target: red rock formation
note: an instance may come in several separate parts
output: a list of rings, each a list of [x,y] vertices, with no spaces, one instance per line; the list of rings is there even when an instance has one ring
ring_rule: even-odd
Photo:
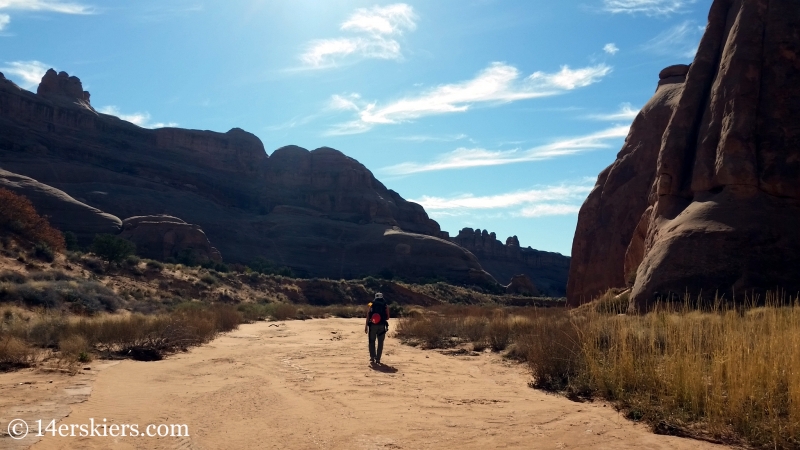
[[[82,245],[87,245],[92,242],[95,235],[104,233],[115,234],[120,231],[122,222],[116,217],[80,202],[70,196],[64,192],[47,185],[40,183],[36,180],[0,169],[0,187],[13,191],[28,198],[36,207],[38,212],[47,217],[51,225],[62,231],[73,231]]]
[[[574,304],[584,301],[606,288],[625,286],[625,273],[636,274],[631,296],[631,308],[645,311],[655,299],[704,294],[707,301],[717,294],[729,299],[777,288],[793,293],[800,291],[800,4],[795,0],[714,0],[707,27],[695,59],[680,89],[673,95],[664,111],[671,113],[667,127],[654,126],[648,137],[635,121],[625,146],[638,155],[635,172],[643,179],[624,192],[607,190],[615,169],[625,164],[625,148],[613,165],[599,176],[598,185],[582,208],[573,249],[569,301]],[[672,67],[661,74],[668,80],[674,76]],[[631,212],[619,217],[618,212],[624,208]]]
[[[218,250],[212,246],[202,229],[196,225],[188,224],[180,219],[165,215],[158,215],[154,216],[141,216],[128,218],[123,221],[122,232],[120,236],[135,243],[138,255],[149,258],[163,260],[171,258],[193,258],[197,263],[211,260],[221,262],[222,258]]]
[[[628,137],[615,162],[601,173],[594,188],[580,209],[572,250],[567,289],[568,303],[573,306],[589,301],[609,288],[625,286],[628,273],[624,268],[627,251],[641,217],[648,206],[647,194],[655,177],[655,167],[663,133],[666,128],[683,90],[683,82],[688,66],[671,66],[660,73],[660,80],[655,95],[642,109],[633,122]],[[643,246],[644,236],[638,236],[636,242]],[[638,251],[635,244],[630,252]]]
[[[381,184],[364,166],[334,149],[322,148],[310,152],[295,146],[281,148],[268,157],[259,138],[236,127],[226,133],[170,128],[148,130],[92,109],[77,78],[49,71],[35,95],[0,77],[0,165],[5,169],[33,177],[41,182],[69,193],[77,200],[120,217],[166,214],[199,226],[230,262],[247,263],[260,256],[290,267],[299,275],[342,278],[375,275],[386,269],[411,278],[444,277],[455,283],[496,283],[468,251],[443,239],[438,224],[429,218],[421,206],[405,200]],[[386,233],[397,226],[401,232]]]
[[[528,276],[542,294],[554,297],[564,297],[570,258],[557,253],[535,250],[529,247],[521,249],[518,238],[514,236],[507,238],[505,245],[497,239],[495,233],[490,233],[486,230],[465,228],[450,240],[467,249],[477,257],[482,267],[496,279],[504,281],[521,274]]]
[[[84,91],[80,79],[74,76],[71,77],[65,72],[56,73],[51,67],[45,74],[37,90],[37,94],[44,97],[77,101],[90,105],[90,95],[88,91]]]
[[[532,296],[539,296],[539,291],[527,275],[519,274],[511,278],[511,282],[506,287],[506,293],[510,294]]]
[[[800,4],[795,0],[717,0],[712,4],[707,27],[685,85],[685,91],[666,131],[657,164],[657,182],[651,199],[652,211],[646,218],[648,226],[642,261],[638,269],[631,297],[632,307],[645,310],[654,299],[704,292],[707,301],[716,293],[730,299],[737,291],[740,300],[744,293],[780,288],[793,294],[800,290]]]

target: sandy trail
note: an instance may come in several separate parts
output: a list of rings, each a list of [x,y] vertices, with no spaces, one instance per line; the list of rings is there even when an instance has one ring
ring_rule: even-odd
[[[62,375],[53,383],[65,387],[78,383],[91,383],[92,389],[88,400],[70,405],[72,413],[58,424],[85,424],[93,420],[121,424],[138,424],[141,432],[147,424],[187,424],[191,437],[44,437],[33,445],[32,449],[263,449],[342,449],[505,448],[679,449],[720,448],[706,443],[651,434],[646,427],[629,423],[611,408],[599,403],[580,404],[527,387],[530,377],[522,366],[505,362],[496,355],[451,356],[401,345],[396,339],[387,338],[384,362],[392,368],[377,372],[369,367],[366,340],[360,318],[249,324],[206,345],[158,362],[124,361],[114,365],[95,364],[94,375],[82,374],[82,380]],[[49,396],[32,397],[23,389],[11,387],[25,374],[0,375],[4,406],[27,403],[29,411],[64,394],[51,386]],[[0,449],[12,445],[9,436],[0,437]],[[10,413],[0,410],[4,428]],[[45,421],[50,421],[47,411],[39,410]]]

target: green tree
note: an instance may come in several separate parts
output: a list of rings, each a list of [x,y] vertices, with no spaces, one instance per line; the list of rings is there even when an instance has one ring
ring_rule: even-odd
[[[108,234],[97,234],[92,245],[92,252],[101,258],[109,262],[121,262],[129,256],[135,253],[136,247],[132,242],[116,236]]]

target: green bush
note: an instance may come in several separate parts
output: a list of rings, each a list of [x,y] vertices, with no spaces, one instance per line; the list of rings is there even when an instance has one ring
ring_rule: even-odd
[[[109,262],[120,262],[124,260],[129,256],[134,254],[136,249],[135,244],[122,238],[108,234],[99,234],[95,236],[92,246],[92,252],[103,259]]]
[[[80,249],[77,237],[75,233],[71,231],[63,232],[66,250],[71,251],[79,251]]]
[[[34,248],[33,252],[35,257],[41,260],[48,262],[53,262],[55,259],[55,252],[45,243],[38,243]]]

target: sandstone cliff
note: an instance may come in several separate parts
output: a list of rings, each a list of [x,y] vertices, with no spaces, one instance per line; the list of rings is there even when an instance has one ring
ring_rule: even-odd
[[[452,241],[465,248],[476,256],[485,270],[501,283],[509,283],[516,275],[526,275],[541,294],[554,297],[564,297],[565,289],[570,262],[570,258],[557,253],[535,250],[529,247],[522,249],[516,236],[509,237],[504,244],[496,238],[496,233],[490,233],[486,230],[463,228],[456,237],[452,237]]]
[[[590,300],[611,287],[625,286],[627,274],[624,269],[626,252],[632,240],[640,218],[648,206],[648,193],[655,177],[655,166],[661,144],[661,137],[681,96],[688,66],[673,66],[662,71],[655,95],[641,110],[633,122],[625,143],[613,164],[601,172],[595,186],[581,208],[572,249],[567,288],[568,302],[574,306]],[[637,236],[637,242],[644,239]]]
[[[654,130],[659,142],[655,163],[646,172],[653,177],[652,185],[632,193],[614,196],[614,202],[634,202],[642,210],[639,218],[602,222],[597,225],[617,249],[627,244],[627,256],[620,260],[618,250],[604,269],[588,255],[589,239],[576,235],[570,294],[570,303],[582,301],[604,287],[624,284],[625,266],[635,275],[630,307],[645,310],[655,299],[703,294],[707,301],[717,294],[729,299],[778,288],[793,294],[800,290],[800,4],[795,0],[715,0],[711,7],[708,25],[679,97],[671,104],[672,114],[662,133]],[[593,287],[589,278],[591,273],[601,273],[610,281]],[[593,227],[582,210],[578,230]],[[635,123],[626,145],[638,134]],[[586,203],[597,202],[595,192]]]
[[[407,201],[380,183],[363,165],[334,149],[322,148],[311,151],[294,146],[282,147],[268,157],[258,137],[236,128],[224,133],[173,128],[146,129],[94,110],[78,78],[50,70],[34,95],[0,76],[0,167],[66,193],[78,202],[117,217],[169,215],[198,226],[227,261],[247,263],[260,256],[290,267],[299,275],[350,278],[390,271],[409,278],[442,276],[451,281],[461,283],[496,283],[472,254],[442,237],[439,225],[428,217],[421,206]],[[144,233],[140,238],[148,242],[154,234]],[[170,244],[163,239],[155,247]]]

